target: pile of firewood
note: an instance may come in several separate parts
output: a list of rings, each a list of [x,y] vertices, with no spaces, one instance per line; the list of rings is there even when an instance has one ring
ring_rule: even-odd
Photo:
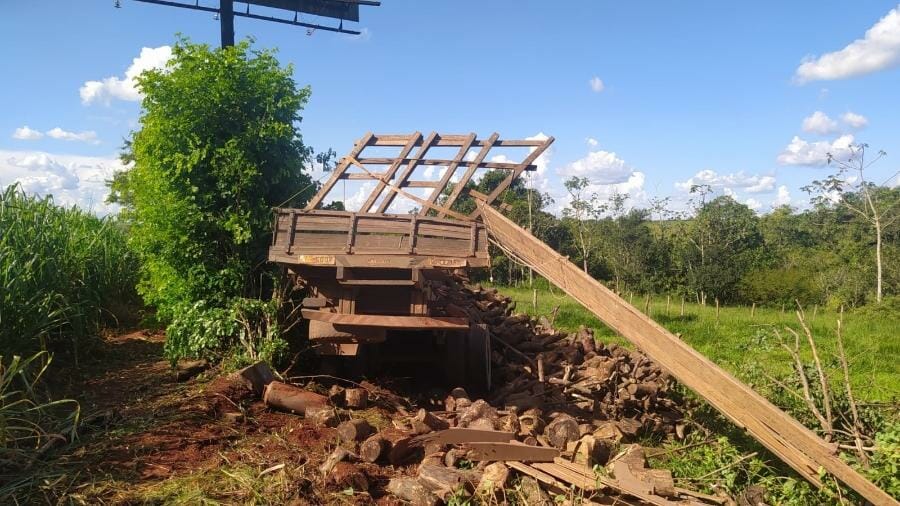
[[[475,398],[458,386],[439,401],[431,400],[431,411],[393,404],[391,426],[377,430],[360,414],[386,393],[372,383],[364,382],[351,389],[333,385],[327,395],[275,380],[264,364],[245,369],[239,376],[272,408],[297,413],[318,426],[333,428],[341,442],[319,468],[324,481],[337,487],[370,490],[365,465],[394,465],[398,472],[385,488],[388,493],[414,504],[443,504],[454,494],[471,494],[502,503],[514,476],[519,475],[516,503],[551,503],[550,494],[577,497],[587,505],[592,500],[608,503],[608,498],[623,504],[723,504],[723,500],[675,487],[670,471],[647,468],[642,448],[631,443],[638,435],[683,436],[680,412],[671,398],[672,378],[639,352],[597,342],[590,328],[569,334],[555,330],[550,320],[515,313],[515,303],[492,289],[466,286],[458,280],[449,279],[432,286],[433,304],[448,315],[464,316],[487,326],[493,342],[492,362],[496,388],[483,399]]]
[[[669,397],[673,384],[671,377],[643,354],[613,344],[607,345],[597,341],[592,330],[582,327],[577,333],[567,334],[554,329],[551,322],[545,317],[534,319],[524,314],[515,314],[515,302],[499,294],[496,289],[485,289],[478,286],[468,287],[454,279],[435,289],[444,310],[449,314],[466,316],[475,322],[487,324],[494,344],[492,360],[494,383],[503,386],[494,390],[487,399],[490,404],[522,412],[534,408],[552,411],[564,411],[582,422],[596,424],[612,421],[624,435],[633,437],[639,432],[658,435],[683,434],[680,412],[675,402]]]

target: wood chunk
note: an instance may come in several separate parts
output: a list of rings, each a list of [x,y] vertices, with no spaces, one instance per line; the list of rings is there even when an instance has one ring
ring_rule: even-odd
[[[368,405],[368,391],[362,388],[349,388],[344,391],[346,407],[352,409],[365,409]]]
[[[177,382],[184,382],[198,375],[209,368],[209,364],[206,360],[189,361],[179,361],[176,366],[175,373],[175,378]]]
[[[416,445],[412,444],[412,437],[402,437],[392,441],[391,447],[388,453],[388,461],[393,465],[401,465],[410,461],[420,448]]]
[[[347,459],[352,455],[349,451],[339,446],[330,454],[319,468],[320,472],[324,475],[328,475],[338,463]]]
[[[496,443],[474,442],[472,443],[467,443],[462,447],[467,450],[467,456],[470,460],[477,461],[508,461],[513,460],[527,462],[552,462],[559,454],[559,450],[552,448],[525,445],[517,442],[505,443]]]
[[[547,425],[545,429],[544,434],[548,439],[552,446],[559,449],[564,449],[567,443],[578,439],[579,435],[579,429],[577,421],[569,415],[565,414],[561,414]]]
[[[374,429],[366,420],[360,419],[352,419],[344,422],[337,426],[337,430],[338,434],[342,441],[347,442],[354,442],[361,441],[374,433]]]
[[[471,491],[474,489],[473,478],[473,473],[453,468],[449,468],[439,464],[427,463],[423,463],[418,468],[418,478],[420,482],[430,489],[437,495],[443,498],[461,489]]]
[[[644,481],[649,481],[653,494],[661,496],[671,498],[677,497],[674,481],[671,471],[663,469],[648,469],[644,474]]]
[[[495,462],[486,466],[483,473],[477,488],[480,492],[485,493],[494,494],[502,490],[506,487],[510,477],[510,468],[501,462]]]
[[[369,485],[366,475],[356,466],[349,462],[342,461],[337,463],[327,476],[327,481],[342,489],[352,488],[355,491],[368,491]]]
[[[414,506],[438,506],[443,503],[439,498],[415,478],[407,477],[397,477],[390,480],[387,487],[388,492],[401,499],[410,503]]]
[[[244,368],[234,373],[258,396],[262,397],[266,386],[275,380],[274,373],[266,362],[261,361]]]
[[[337,411],[329,406],[322,406],[314,405],[306,408],[305,414],[305,418],[314,424],[319,426],[332,427],[336,427],[339,422]]]
[[[491,419],[487,418],[478,418],[468,424],[468,428],[475,430],[491,431],[495,429],[495,424]]]
[[[264,403],[277,409],[300,414],[305,414],[308,408],[315,407],[325,407],[327,404],[327,398],[319,394],[291,385],[276,381],[273,381],[264,387],[263,399]]]
[[[413,419],[414,422],[418,422],[429,429],[425,432],[445,430],[449,428],[449,423],[445,420],[442,419],[427,411],[424,408],[419,410]]]
[[[360,457],[367,462],[374,463],[386,458],[388,452],[391,446],[390,442],[381,435],[379,434],[375,434],[364,441],[360,446]]]

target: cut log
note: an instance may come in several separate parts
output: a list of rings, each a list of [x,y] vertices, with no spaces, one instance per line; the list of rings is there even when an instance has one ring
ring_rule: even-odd
[[[361,445],[359,451],[361,459],[367,462],[372,463],[380,461],[386,457],[391,445],[389,441],[379,434],[375,434],[364,441]]]
[[[390,480],[387,487],[388,492],[401,499],[410,503],[414,506],[438,506],[443,502],[433,493],[415,478],[407,477],[397,477]]]
[[[341,447],[336,447],[334,451],[327,457],[323,464],[319,466],[319,471],[324,475],[329,475],[338,462],[340,462],[350,458],[351,454],[349,451]]]
[[[338,462],[327,476],[327,481],[342,489],[352,488],[354,492],[359,491],[368,491],[369,485],[366,475],[356,466],[349,462]]]
[[[265,386],[263,398],[265,404],[280,410],[301,414],[305,414],[308,408],[313,407],[323,407],[327,405],[327,397],[314,393],[295,386],[275,381],[273,381]]]
[[[460,490],[470,491],[474,490],[474,477],[473,473],[453,468],[446,467],[439,464],[423,463],[418,468],[418,477],[419,481],[433,491],[438,497],[444,498],[453,493]]]
[[[267,363],[261,361],[244,368],[235,373],[257,396],[262,397],[264,390],[267,385],[275,380],[275,375]]]
[[[339,421],[336,410],[329,406],[321,405],[314,405],[306,407],[305,418],[313,424],[315,425],[329,427],[335,427],[338,425]]]
[[[429,431],[435,431],[444,430],[449,428],[449,423],[446,421],[434,415],[423,408],[419,410],[413,420],[415,422],[419,422],[429,429]]]
[[[345,396],[345,403],[348,409],[365,409],[368,405],[368,393],[365,389],[359,388],[350,388],[345,390],[344,394]]]
[[[356,442],[361,441],[371,435],[374,431],[373,427],[365,420],[361,419],[352,419],[344,422],[338,425],[337,430],[338,434],[342,441],[347,442]]]
[[[486,466],[483,473],[477,489],[480,493],[495,494],[499,492],[505,488],[510,478],[510,468],[501,462],[495,462]]]
[[[195,361],[179,361],[176,366],[175,371],[175,377],[177,382],[184,382],[198,375],[209,368],[209,363],[205,360],[197,360]]]
[[[569,415],[565,414],[561,414],[547,425],[545,429],[544,434],[548,439],[552,446],[559,449],[565,449],[568,442],[577,440],[579,437],[579,427],[577,421]]]

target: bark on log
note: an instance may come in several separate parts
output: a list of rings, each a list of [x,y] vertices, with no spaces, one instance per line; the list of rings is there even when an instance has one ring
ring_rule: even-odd
[[[314,407],[322,407],[327,405],[327,399],[326,397],[289,384],[274,381],[265,386],[263,398],[264,403],[278,409],[299,414],[306,414],[307,408]]]
[[[569,415],[565,414],[561,414],[546,426],[544,434],[548,439],[552,446],[559,449],[564,449],[569,441],[577,440],[579,436],[579,429],[577,421]]]
[[[365,409],[368,405],[368,394],[367,390],[360,388],[350,388],[345,390],[345,401],[347,408],[354,409]]]
[[[262,396],[266,386],[275,380],[274,373],[266,362],[261,361],[237,371],[236,375],[258,396]]]
[[[359,452],[362,459],[367,462],[374,463],[386,458],[392,444],[380,434],[375,434],[367,439],[361,444]]]
[[[365,420],[361,419],[354,419],[341,423],[337,428],[338,434],[342,441],[347,442],[354,442],[361,441],[371,435],[374,431],[373,427]]]
[[[397,477],[390,480],[387,487],[388,492],[403,500],[408,502],[415,506],[438,506],[443,502],[434,494],[416,479],[409,477]]]

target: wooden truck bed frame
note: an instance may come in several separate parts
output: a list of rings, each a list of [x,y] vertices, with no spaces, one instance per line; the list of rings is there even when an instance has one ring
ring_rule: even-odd
[[[471,195],[491,203],[523,172],[536,169],[534,163],[554,139],[501,140],[496,132],[484,140],[474,135],[415,134],[387,135],[365,134],[339,163],[325,183],[304,209],[276,208],[273,238],[268,259],[285,266],[308,292],[301,311],[309,323],[309,336],[321,355],[359,355],[363,346],[384,343],[389,337],[417,333],[433,337],[440,347],[431,353],[433,359],[443,361],[454,383],[485,387],[490,383],[490,338],[482,327],[472,325],[464,315],[448,314],[434,299],[431,285],[456,269],[483,268],[490,266],[487,234],[476,206],[467,215],[454,205]],[[372,188],[357,210],[322,210],[340,181],[364,182]],[[506,174],[488,196],[477,192],[469,186],[485,171],[502,171]],[[444,158],[428,156],[433,148],[450,148],[455,156]],[[367,149],[392,151],[391,156],[366,156]],[[520,156],[520,162],[509,161],[516,151]],[[494,149],[503,152],[489,158]]]

